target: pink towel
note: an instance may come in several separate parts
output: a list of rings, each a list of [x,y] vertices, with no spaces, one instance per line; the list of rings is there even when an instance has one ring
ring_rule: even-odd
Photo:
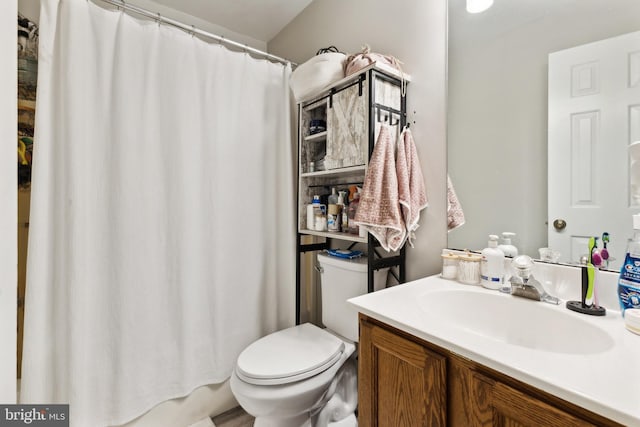
[[[462,207],[458,199],[454,188],[449,176],[447,176],[447,191],[448,205],[447,209],[448,225],[448,232],[458,227],[463,225],[465,222],[464,211],[463,213]]]
[[[426,194],[424,180],[414,140],[411,131],[405,127],[399,138],[397,150],[396,166],[396,170],[398,182],[398,194],[407,233],[406,236],[409,243],[413,248],[414,231],[419,227],[420,211],[428,206],[428,202]]]
[[[374,236],[386,251],[395,251],[401,248],[406,237],[406,228],[400,208],[398,192],[398,179],[396,175],[395,146],[391,131],[387,125],[382,125],[370,159],[364,182],[363,188],[355,218],[355,222]]]

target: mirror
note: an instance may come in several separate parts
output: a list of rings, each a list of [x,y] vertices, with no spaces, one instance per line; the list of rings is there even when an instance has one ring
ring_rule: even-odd
[[[465,214],[466,224],[449,231],[449,248],[480,250],[487,246],[488,235],[507,231],[517,233],[514,242],[521,253],[540,259],[538,249],[548,246],[548,229],[555,218],[548,219],[548,187],[559,184],[548,180],[547,156],[548,126],[548,66],[550,53],[640,30],[640,2],[636,0],[496,0],[491,8],[482,13],[470,14],[465,11],[465,0],[449,0],[448,110],[448,172]],[[622,264],[627,239],[632,233],[630,216],[626,234],[611,236],[623,250],[608,267],[615,270]],[[599,217],[595,226],[601,233],[607,231],[607,217]],[[626,188],[614,182],[608,188]],[[561,255],[560,262],[573,262]],[[609,165],[613,170],[621,165]]]

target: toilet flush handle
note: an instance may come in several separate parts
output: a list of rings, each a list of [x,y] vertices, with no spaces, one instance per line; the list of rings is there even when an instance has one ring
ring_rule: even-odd
[[[324,274],[324,270],[323,267],[319,265],[315,265],[314,267],[316,271],[317,271],[322,274],[323,272]]]

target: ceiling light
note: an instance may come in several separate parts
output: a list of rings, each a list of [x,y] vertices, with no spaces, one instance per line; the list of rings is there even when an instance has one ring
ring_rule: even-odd
[[[493,0],[466,0],[466,8],[467,12],[472,13],[479,13],[484,11],[493,5]]]

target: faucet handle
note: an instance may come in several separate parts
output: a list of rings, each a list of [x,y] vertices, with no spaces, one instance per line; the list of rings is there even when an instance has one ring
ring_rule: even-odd
[[[520,278],[524,279],[525,281],[528,280],[531,275],[534,264],[532,258],[526,255],[520,255],[515,257],[512,261],[512,267],[516,275]]]

